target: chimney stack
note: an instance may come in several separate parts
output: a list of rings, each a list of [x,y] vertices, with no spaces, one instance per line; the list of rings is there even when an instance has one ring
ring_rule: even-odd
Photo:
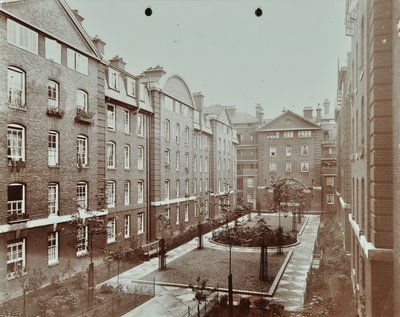
[[[201,112],[203,108],[204,104],[204,95],[200,92],[195,92],[194,94],[193,92],[193,97],[195,105],[197,109],[197,111]]]
[[[109,61],[112,66],[119,68],[123,70],[125,70],[126,61],[125,63],[123,59],[123,58],[118,56],[117,54],[115,57],[114,57]]]
[[[321,112],[320,104],[319,103],[316,109],[316,114],[317,112],[316,117],[316,123],[320,123],[322,119]]]
[[[256,104],[256,108],[255,106],[256,112],[256,117],[258,121],[258,123],[260,126],[263,122],[263,118],[264,114],[263,107],[262,108],[261,104]]]
[[[325,115],[329,114],[330,108],[330,103],[328,99],[325,99],[324,104],[323,102],[324,110],[324,115]]]
[[[99,38],[96,34],[94,38],[92,38],[92,41],[96,48],[103,57],[104,55],[105,47],[106,43]]]
[[[72,11],[75,17],[79,22],[81,25],[84,20],[84,18],[80,15],[78,10],[74,9]]]
[[[166,75],[166,73],[161,66],[157,65],[155,68],[150,67],[143,72],[143,82],[158,82],[165,73]]]
[[[313,118],[313,111],[312,107],[304,107],[303,111],[303,115],[305,119],[306,118],[310,120],[314,119]]]

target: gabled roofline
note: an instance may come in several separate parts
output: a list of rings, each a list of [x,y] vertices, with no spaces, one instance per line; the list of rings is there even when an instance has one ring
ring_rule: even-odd
[[[53,39],[55,39],[64,44],[70,47],[86,56],[90,57],[100,62],[105,65],[108,65],[103,59],[91,40],[89,36],[86,32],[83,27],[78,21],[75,17],[72,11],[69,7],[64,0],[57,0],[65,11],[72,21],[77,30],[82,36],[92,50],[94,54],[89,54],[83,51],[79,48],[72,44],[62,39],[61,39],[54,35],[36,26],[31,24],[24,20],[18,17],[6,10],[0,5],[0,12],[4,13],[5,15],[10,17],[24,25],[40,33],[44,34]]]
[[[322,129],[320,126],[311,120],[303,117],[304,116],[299,115],[296,113],[290,110],[287,110],[281,114],[256,130],[256,132],[269,131],[274,131],[293,130],[304,130],[304,128],[299,128],[285,129],[281,128],[277,129],[276,128],[272,129],[268,129],[269,124],[270,125],[288,113],[290,113],[296,117],[309,123],[315,126],[307,129]]]

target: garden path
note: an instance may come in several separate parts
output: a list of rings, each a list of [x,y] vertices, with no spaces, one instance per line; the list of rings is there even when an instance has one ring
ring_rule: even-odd
[[[309,215],[310,218],[302,233],[299,237],[301,243],[293,248],[294,252],[274,295],[274,299],[278,302],[283,304],[287,310],[295,311],[302,307],[305,293],[307,275],[311,264],[314,245],[317,234],[320,216],[315,215]],[[166,317],[179,317],[184,316],[189,307],[195,306],[193,299],[193,295],[191,290],[182,288],[156,285],[155,290],[155,297],[123,316],[126,317],[140,317],[144,316],[155,317],[161,316]],[[132,280],[138,280],[153,271],[158,269],[158,258],[152,258],[151,260],[144,263],[125,272],[120,275],[120,283],[129,286]],[[179,257],[193,250],[197,247],[197,239],[194,239],[185,244],[168,252],[167,264]],[[205,246],[210,247],[217,247],[208,241],[211,237],[211,233],[207,233],[204,238]],[[104,283],[116,283],[117,278],[115,277]]]

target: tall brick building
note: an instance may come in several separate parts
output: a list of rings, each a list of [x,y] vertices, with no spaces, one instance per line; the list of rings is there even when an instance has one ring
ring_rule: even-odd
[[[398,277],[400,276],[400,152],[400,111],[399,107],[400,101],[400,37],[400,1],[393,1],[392,16],[392,23],[393,59],[393,81],[392,85],[393,95],[393,160],[394,158],[393,165],[393,245],[394,283],[393,287],[394,309],[394,316],[400,316],[400,281]]]
[[[106,186],[108,215],[107,220],[108,230],[107,247],[111,249],[115,246],[122,247],[128,247],[145,243],[150,240],[150,232],[149,227],[150,223],[148,205],[148,187],[149,179],[147,162],[149,145],[149,122],[152,111],[145,85],[140,82],[140,77],[132,75],[125,70],[125,63],[121,57],[117,56],[110,60],[106,73],[105,97],[107,112],[105,153],[106,157]],[[100,39],[93,40],[104,54],[104,45]]]
[[[393,232],[398,231],[398,227],[393,227],[394,219],[394,200],[397,194],[393,192],[393,166],[398,159],[393,154],[393,150],[398,148],[398,144],[393,145],[393,121],[396,105],[393,101],[392,84],[393,65],[398,64],[393,58],[393,41],[394,37],[393,18],[393,5],[396,1],[387,0],[379,1],[350,1],[346,2],[346,35],[351,36],[351,52],[348,57],[347,70],[339,72],[340,94],[342,103],[339,110],[340,142],[344,145],[340,153],[340,187],[341,193],[339,209],[342,220],[346,214],[351,203],[351,213],[348,218],[350,229],[350,237],[346,236],[346,248],[349,240],[351,244],[351,274],[360,316],[393,316],[393,297],[398,303],[398,295],[394,294],[394,285],[398,285],[398,276],[393,275]],[[351,196],[344,193],[351,186]],[[349,173],[351,173],[351,184],[349,184]]]
[[[0,204],[8,207],[0,216],[0,288],[13,296],[21,291],[16,271],[30,276],[35,268],[41,268],[48,278],[58,274],[68,266],[78,271],[85,271],[90,260],[90,241],[93,217],[105,224],[103,233],[94,239],[94,248],[118,249],[139,246],[164,236],[167,231],[172,235],[178,234],[208,217],[220,217],[214,206],[217,196],[228,190],[235,204],[236,156],[236,134],[225,112],[208,110],[204,112],[204,96],[200,93],[192,93],[185,81],[179,75],[168,75],[161,67],[149,68],[138,76],[130,74],[123,59],[117,55],[109,61],[104,59],[105,43],[98,37],[91,39],[82,27],[83,18],[77,12],[70,9],[63,0],[4,1],[0,7],[1,40],[0,77],[0,121],[4,142],[0,144],[0,151],[5,159],[1,162]],[[70,223],[77,215],[84,219],[82,228],[71,227]],[[196,202],[202,199],[207,217],[200,217]],[[95,254],[93,260],[96,265],[103,262],[104,254]]]
[[[31,275],[33,268],[44,268],[47,276],[57,274],[69,262],[72,267],[83,269],[87,267],[87,226],[83,227],[76,247],[68,244],[69,239],[63,229],[77,210],[82,211],[82,217],[88,217],[98,206],[96,197],[104,193],[104,124],[105,120],[104,87],[105,66],[99,53],[73,13],[63,1],[46,0],[42,1],[22,1],[3,3],[0,8],[1,57],[0,62],[0,134],[3,141],[0,145],[1,162],[0,201],[4,209],[0,216],[0,289],[11,293],[20,286],[15,278],[18,269]],[[107,210],[96,214],[105,215]]]
[[[259,165],[257,175],[257,182],[258,188],[262,191],[264,187],[269,186],[271,177],[278,178],[293,178],[304,186],[308,190],[315,187],[314,199],[316,199],[321,185],[321,145],[323,132],[321,127],[312,120],[312,116],[307,118],[308,113],[303,117],[289,110],[285,110],[282,114],[277,117],[256,130],[258,142],[258,161]],[[261,198],[265,197],[260,191],[258,203],[260,209],[265,209],[267,203]],[[306,208],[310,208],[312,203],[309,198]],[[311,110],[312,115],[312,109],[306,109],[307,111]]]

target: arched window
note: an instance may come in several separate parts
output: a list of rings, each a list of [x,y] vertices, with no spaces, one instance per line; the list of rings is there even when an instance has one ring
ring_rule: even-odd
[[[166,141],[169,141],[170,139],[170,122],[169,120],[165,120],[164,123],[164,136]]]
[[[23,126],[16,124],[9,124],[7,131],[7,159],[14,161],[18,161],[20,160],[25,161],[25,129]]]
[[[26,108],[25,97],[25,72],[18,68],[9,66],[8,69],[7,79],[8,87],[8,103],[10,108],[24,109]]]

